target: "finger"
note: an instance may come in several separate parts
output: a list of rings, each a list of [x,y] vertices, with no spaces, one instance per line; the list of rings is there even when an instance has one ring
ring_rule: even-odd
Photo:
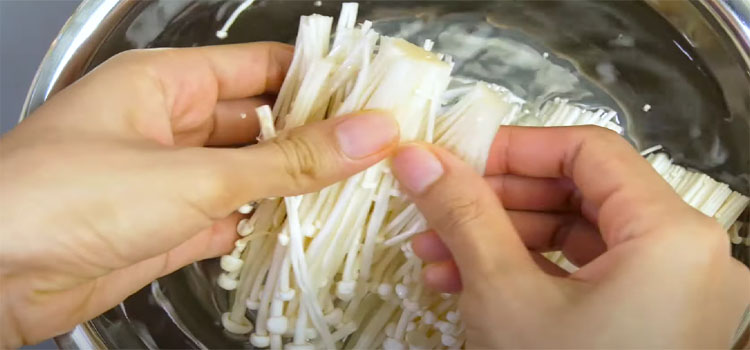
[[[516,210],[561,211],[578,210],[580,206],[580,200],[575,185],[567,178],[541,178],[521,176],[510,174],[486,176],[485,179],[501,200],[504,208]]]
[[[583,266],[605,252],[607,247],[598,231],[587,221],[579,216],[575,216],[559,214],[517,211],[509,211],[508,214],[513,224],[527,248],[537,252],[544,252],[561,250],[567,259],[577,266]]]
[[[585,201],[584,213],[588,218],[597,223],[603,234],[605,242],[611,246],[628,239],[641,232],[653,232],[659,230],[649,230],[663,225],[661,218],[668,213],[685,213],[691,210],[662,178],[653,169],[620,135],[600,127],[525,128],[521,127],[506,127],[500,129],[491,148],[487,169],[488,174],[511,174],[533,177],[565,177],[572,179]]]
[[[205,143],[205,145],[212,146],[231,146],[246,145],[251,143],[255,143],[260,129],[258,119],[256,112],[256,108],[265,105],[272,105],[274,97],[265,95],[243,99],[224,101],[219,101],[216,106],[213,118],[214,122],[214,126],[211,133]]]
[[[238,214],[233,214],[228,217],[218,221],[211,227],[202,231],[169,251],[149,258],[123,268],[115,270],[97,279],[93,291],[89,291],[86,295],[92,295],[87,305],[87,310],[82,310],[88,319],[96,316],[99,312],[115,305],[155,279],[173,272],[182,267],[196,261],[218,256],[225,254],[233,249],[233,242],[237,239],[236,226],[242,215]],[[79,288],[91,288],[85,285]]]
[[[450,293],[456,293],[461,291],[462,287],[460,273],[453,260],[446,260],[428,264],[424,267],[422,275],[424,284],[429,288],[439,292]],[[560,277],[568,277],[570,273],[543,256],[540,253],[532,252],[529,254],[541,271],[551,276]]]
[[[285,132],[266,142],[239,149],[190,148],[169,153],[165,160],[178,163],[163,174],[170,179],[172,188],[211,216],[220,218],[248,201],[271,197],[294,195],[316,191],[337,181],[342,180],[363,170],[386,157],[397,144],[399,131],[397,122],[387,112],[367,111],[315,123]]]
[[[453,260],[446,260],[448,261],[435,262],[427,265],[423,268],[422,275],[423,281],[427,287],[439,292],[448,293],[457,293],[461,291],[462,287],[460,274],[458,268]]]
[[[458,293],[462,289],[460,273],[453,260],[446,260],[427,264],[423,269],[422,276],[424,284],[429,288],[436,291],[446,293]],[[538,253],[533,252],[529,255],[541,270],[551,276],[560,277],[568,277],[570,273]]]
[[[100,134],[107,132],[121,133],[132,132],[165,145],[175,145],[174,134],[179,134],[205,126],[213,112],[217,101],[241,99],[253,96],[278,92],[292,58],[293,47],[278,43],[249,43],[244,44],[189,48],[136,50],[126,51],[112,58],[60,94],[75,98],[77,103],[70,104],[79,110],[71,115],[80,115],[81,110],[98,117],[83,123]],[[71,108],[63,104],[57,104],[52,98],[50,110]],[[102,90],[100,86],[109,86],[113,88]]]
[[[168,257],[160,276],[168,274],[190,263],[201,260],[217,257],[231,252],[234,247],[234,242],[239,238],[237,232],[237,225],[244,215],[235,212],[225,218],[217,221],[208,229],[202,231],[187,240],[171,250],[167,253]]]
[[[540,254],[536,252],[531,252],[531,256],[532,258],[540,269],[549,275],[557,277],[566,277],[571,274],[565,270]]]
[[[413,238],[412,245],[414,251],[420,259],[427,263],[442,262],[452,260],[450,252],[437,234],[433,231],[428,231]],[[540,268],[543,271],[552,276],[566,276],[570,274],[541,255],[539,251],[545,252],[553,249],[548,249],[544,247],[538,251],[530,252],[532,258]],[[514,220],[512,214],[510,219]],[[590,258],[587,262],[594,259]],[[511,215],[513,212],[509,212]]]
[[[229,252],[234,248],[234,242],[238,237],[236,230],[237,225],[242,216],[238,213],[234,213],[226,218],[215,222],[210,228],[203,230],[180,244],[164,253],[148,258],[121,270],[132,268],[141,271],[136,282],[149,281],[173,272],[190,263],[197,261],[220,256]],[[114,275],[127,273],[115,271]],[[126,286],[122,285],[120,290]]]
[[[412,237],[411,243],[414,253],[422,260],[428,263],[431,262],[445,261],[453,258],[450,251],[433,229]]]
[[[501,205],[487,183],[467,165],[449,153],[434,146],[410,144],[398,150],[392,161],[394,173],[405,191],[418,207],[427,220],[430,227],[434,228],[451,252],[461,273],[465,286],[482,283],[490,273],[504,281],[509,275],[525,274],[533,279],[534,274],[540,272],[534,265]],[[509,286],[512,281],[505,281]]]
[[[211,117],[205,119],[204,123],[181,128],[174,131],[174,144],[178,146],[240,146],[255,143],[259,132],[259,124],[255,108],[273,103],[273,97],[265,95],[240,99],[221,101],[217,102]]]
[[[183,102],[189,103],[193,99],[203,99],[214,96],[214,100],[232,100],[269,93],[278,93],[293,55],[293,47],[282,43],[266,42],[251,43],[187,48],[177,48],[138,50],[127,51],[115,57],[112,62],[113,65],[138,65],[147,70],[163,87],[166,100],[175,102],[177,107]],[[201,95],[209,91],[213,92],[212,96]]]
[[[565,239],[560,249],[565,257],[575,266],[580,267],[586,265],[600,256],[607,251],[607,246],[598,230],[586,220],[576,220],[571,226]]]

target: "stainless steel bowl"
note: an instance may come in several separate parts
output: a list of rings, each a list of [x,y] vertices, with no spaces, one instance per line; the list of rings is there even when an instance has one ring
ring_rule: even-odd
[[[615,106],[624,118],[630,140],[640,148],[661,143],[681,163],[704,171],[746,194],[750,193],[750,2],[743,0],[674,1],[668,0],[620,1],[369,1],[360,3],[361,18],[371,19],[385,31],[397,31],[398,24],[416,20],[432,23],[439,22],[488,23],[501,34],[523,38],[531,46],[549,52],[560,62],[574,69],[591,91],[604,92],[594,96]],[[340,6],[338,1],[325,1],[318,7],[313,0],[295,1],[259,0],[238,19],[227,39],[220,41],[214,34],[238,3],[215,0],[86,0],[62,30],[44,59],[31,86],[23,111],[25,117],[51,96],[114,54],[128,49],[165,46],[178,47],[264,40],[292,42],[299,16],[312,13],[336,15]],[[245,339],[224,333],[219,321],[220,311],[227,308],[226,295],[214,286],[217,264],[211,261],[193,264],[146,287],[112,310],[57,339],[62,348],[250,348]],[[732,253],[747,264],[750,260],[750,248],[738,245]],[[441,30],[414,32],[412,39],[423,39],[439,35]],[[620,45],[616,42],[622,33],[632,45]],[[651,112],[642,111],[643,104],[651,104]],[[745,331],[744,344],[750,335]]]

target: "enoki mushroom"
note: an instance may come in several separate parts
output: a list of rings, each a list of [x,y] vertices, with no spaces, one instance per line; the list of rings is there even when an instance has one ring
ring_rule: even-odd
[[[322,348],[364,349],[369,348],[404,349],[462,348],[466,339],[455,295],[440,294],[424,289],[420,281],[422,262],[413,254],[408,239],[427,228],[426,220],[401,192],[386,160],[362,172],[313,194],[282,198],[271,198],[239,208],[240,213],[253,215],[239,223],[234,252],[221,258],[220,287],[231,291],[231,309],[221,317],[226,331],[249,335],[254,347],[292,350]],[[477,172],[483,173],[492,139],[502,125],[564,126],[569,125],[597,125],[622,133],[615,111],[604,108],[590,109],[560,98],[549,101],[536,111],[505,88],[480,81],[468,87],[450,88],[452,57],[432,52],[433,43],[428,40],[420,47],[400,39],[378,35],[368,20],[356,26],[357,3],[344,3],[332,41],[332,17],[314,15],[301,17],[293,60],[274,107],[264,106],[257,110],[261,126],[261,142],[275,137],[277,129],[286,129],[364,109],[389,109],[400,125],[401,139],[431,142],[448,149],[472,165]],[[689,204],[717,220],[734,235],[733,242],[742,242],[737,221],[749,199],[707,176],[675,165],[665,153],[654,153],[646,158]],[[547,256],[568,269],[574,268],[557,253]],[[229,19],[233,22],[241,8]]]

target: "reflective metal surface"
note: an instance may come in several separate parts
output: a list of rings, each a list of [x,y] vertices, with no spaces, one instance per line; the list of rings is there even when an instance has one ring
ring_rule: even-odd
[[[107,34],[119,21],[135,2],[112,0],[84,0],[77,10],[66,23],[46,54],[33,80],[21,113],[21,119],[23,119],[52,95],[80,77],[88,66],[91,55]]]
[[[430,38],[438,42],[436,50],[459,56],[460,45],[448,45],[450,31],[490,38],[510,38],[537,52],[547,52],[555,65],[575,71],[576,87],[591,93],[580,95],[587,102],[611,105],[622,113],[631,142],[642,148],[661,143],[680,163],[702,170],[746,194],[750,193],[750,3],[742,0],[708,0],[704,2],[649,0],[639,1],[419,1],[363,1],[360,6],[361,18],[373,20],[380,31],[419,41]],[[315,13],[337,15],[340,2],[326,0],[317,8],[312,1],[288,1],[260,0],[241,16],[222,42],[213,35],[239,3],[214,0],[171,0],[147,1],[89,0],[84,2],[53,44],[36,77],[23,112],[27,114],[60,89],[116,53],[133,48],[173,46],[178,47],[264,40],[292,42],[300,15]],[[212,283],[218,270],[215,261],[193,264],[136,293],[118,307],[77,328],[74,332],[58,339],[60,347],[167,348],[248,348],[246,339],[223,333],[219,321],[220,311],[226,309],[227,295]],[[506,71],[493,71],[490,63],[482,62],[478,68],[469,61],[457,67],[462,75],[470,76],[482,69],[482,78],[510,84]],[[735,247],[734,256],[750,262],[750,248]],[[517,87],[530,98],[539,95],[530,84]],[[642,111],[645,104],[652,106],[649,112]],[[476,51],[472,59],[487,53]]]

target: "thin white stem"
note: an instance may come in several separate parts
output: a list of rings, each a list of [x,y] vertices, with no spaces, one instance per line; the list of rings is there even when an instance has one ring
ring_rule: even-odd
[[[216,33],[216,37],[220,39],[224,39],[228,36],[228,32],[231,27],[234,23],[240,14],[253,4],[255,0],[244,0],[232,13],[225,23]]]
[[[388,206],[389,194],[394,182],[393,177],[389,174],[385,174],[382,178],[378,191],[376,201],[368,223],[364,245],[362,249],[362,264],[360,274],[360,278],[366,282],[369,278],[372,262],[372,257],[375,246],[375,238],[381,228]]]

